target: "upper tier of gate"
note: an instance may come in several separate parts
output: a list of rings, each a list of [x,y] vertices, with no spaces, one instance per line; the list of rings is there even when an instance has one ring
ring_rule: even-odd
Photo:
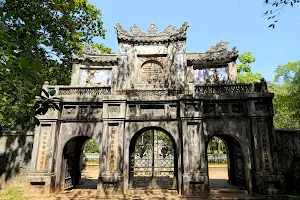
[[[246,94],[258,92],[268,92],[264,78],[258,83],[239,83],[238,81],[236,61],[238,57],[238,52],[236,47],[232,47],[232,51],[227,49],[228,43],[222,40],[215,45],[212,45],[206,52],[195,52],[191,53],[186,51],[186,32],[189,26],[186,22],[177,30],[174,25],[169,25],[159,33],[155,24],[150,24],[147,32],[143,31],[134,24],[130,29],[131,33],[123,29],[120,24],[115,25],[118,42],[118,54],[102,54],[100,50],[88,45],[85,45],[81,54],[77,54],[73,56],[73,61],[71,81],[70,86],[50,85],[46,83],[43,88],[47,90],[52,90],[56,97],[64,97],[109,96],[124,95],[128,97],[134,97],[139,96],[146,98],[150,96],[155,97],[174,97],[180,95],[189,95],[195,97],[206,95],[217,95]]]

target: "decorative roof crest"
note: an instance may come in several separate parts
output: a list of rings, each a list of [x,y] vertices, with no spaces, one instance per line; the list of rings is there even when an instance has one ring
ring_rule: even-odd
[[[116,24],[115,29],[116,29],[118,38],[129,40],[138,40],[149,41],[156,40],[154,41],[161,40],[172,39],[172,40],[186,37],[186,31],[189,26],[187,22],[185,22],[180,28],[176,30],[174,25],[170,24],[162,31],[160,32],[157,31],[157,26],[154,24],[149,24],[147,33],[142,30],[136,25],[135,24],[131,26],[130,30],[131,34],[122,28],[120,24]]]
[[[147,33],[142,31],[139,27],[135,24],[131,26],[130,30],[133,36],[160,36],[171,35],[177,32],[177,31],[181,32],[182,31],[186,31],[186,30],[188,26],[186,21],[183,26],[185,27],[187,27],[182,29],[182,27],[176,31],[175,30],[175,26],[171,24],[170,24],[161,32],[157,32],[157,26],[154,24],[149,24],[148,27],[148,31]]]
[[[94,48],[90,45],[89,44],[85,44],[82,49],[83,50],[83,54],[93,55],[97,55],[101,54],[101,51],[99,49],[95,48]]]
[[[223,51],[227,51],[227,47],[228,43],[229,42],[221,40],[215,45],[217,46],[212,45],[208,50],[207,52],[213,53],[216,52]]]
[[[90,45],[89,44],[85,44],[82,48],[82,54],[73,54],[72,56],[73,60],[82,61],[95,62],[110,63],[108,62],[114,63],[118,61],[118,55],[114,54],[102,54],[100,50],[96,48],[94,48]]]

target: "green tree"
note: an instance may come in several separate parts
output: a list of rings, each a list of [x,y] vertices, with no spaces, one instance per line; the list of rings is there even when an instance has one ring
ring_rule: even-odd
[[[99,147],[98,143],[96,143],[93,139],[89,139],[84,145],[84,149],[83,147],[85,153],[99,153]]]
[[[279,65],[276,69],[275,84],[268,83],[268,87],[269,91],[275,94],[273,101],[274,111],[274,126],[277,128],[282,128],[295,129],[300,128],[300,104],[299,106],[300,98],[300,61],[296,62],[289,62],[284,65]],[[282,79],[283,84],[277,83]]]
[[[92,43],[92,39],[97,36],[104,38],[105,32],[101,18],[101,11],[94,6],[88,3],[88,0],[43,0],[39,1],[25,0],[20,1],[10,0],[0,0],[0,74],[0,128],[11,129],[23,129],[28,127],[33,124],[35,115],[37,110],[35,96],[40,95],[42,90],[42,86],[45,80],[49,80],[51,84],[68,84],[70,80],[72,54],[78,52],[84,43]],[[100,45],[103,50],[107,50]],[[47,103],[43,104],[47,107]]]
[[[105,46],[102,44],[101,44],[95,43],[97,44],[93,44],[92,47],[95,48],[99,49],[101,53],[106,54],[114,54],[114,53],[111,48],[109,48]]]
[[[262,77],[263,76],[259,73],[254,73],[251,71],[251,67],[250,64],[256,61],[256,58],[252,56],[251,52],[244,52],[246,53],[239,54],[239,55],[238,59],[240,63],[238,65],[237,63],[238,80],[239,82],[244,83],[249,83],[258,82]]]

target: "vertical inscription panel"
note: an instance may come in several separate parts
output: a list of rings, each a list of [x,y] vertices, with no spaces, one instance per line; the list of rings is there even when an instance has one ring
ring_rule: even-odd
[[[117,169],[117,159],[118,141],[118,124],[112,124],[110,125],[109,126],[109,133],[108,150],[107,168],[107,171],[116,171]]]
[[[189,152],[190,168],[191,170],[195,170],[199,169],[199,149],[198,142],[199,140],[197,132],[197,123],[188,123],[188,130],[190,141],[190,148]]]
[[[260,135],[261,137],[262,155],[264,165],[264,169],[267,170],[271,170],[272,168],[272,163],[270,159],[269,143],[268,132],[268,128],[266,123],[264,122],[259,122],[258,126]]]
[[[51,125],[46,124],[48,125],[41,125],[41,131],[39,140],[39,144],[37,160],[36,169],[38,171],[46,171],[47,169],[47,161],[48,143],[51,129]]]

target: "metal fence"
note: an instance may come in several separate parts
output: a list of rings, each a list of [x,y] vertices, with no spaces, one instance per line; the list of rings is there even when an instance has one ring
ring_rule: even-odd
[[[208,163],[219,163],[217,164],[221,163],[225,163],[223,164],[227,163],[227,154],[216,155],[214,154],[209,154],[207,155],[208,159]]]
[[[217,154],[209,154],[207,155],[208,159],[208,163],[225,163],[223,164],[227,163],[227,154],[215,155]],[[95,153],[85,153],[83,158],[86,163],[92,162],[97,163],[95,162],[99,162],[99,154]]]

